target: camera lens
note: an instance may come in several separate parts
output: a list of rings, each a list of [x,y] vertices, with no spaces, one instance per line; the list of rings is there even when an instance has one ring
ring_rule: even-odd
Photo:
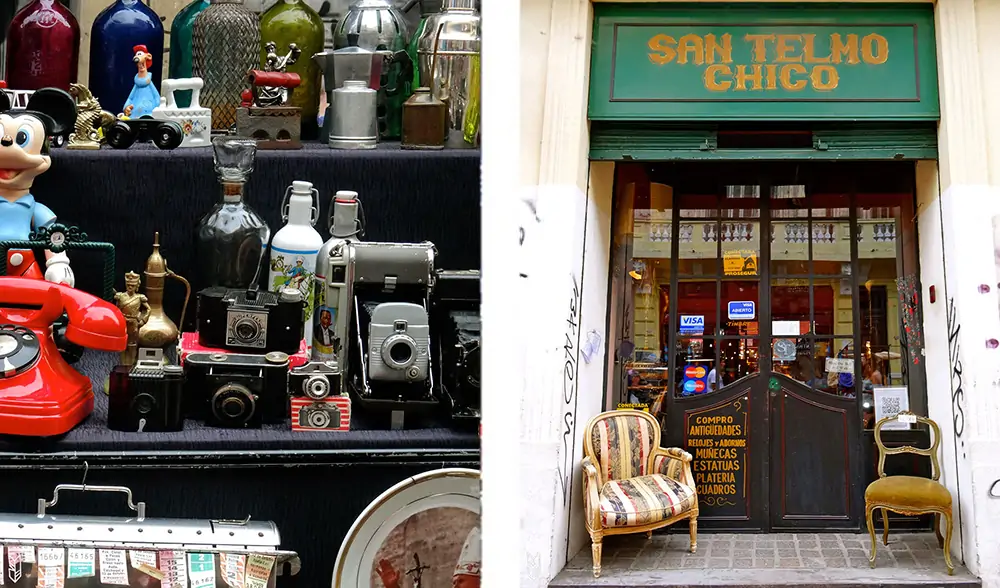
[[[255,406],[255,397],[252,392],[244,386],[233,383],[228,383],[217,390],[212,396],[211,409],[216,419],[222,423],[233,425],[242,425],[247,423],[254,414]]]
[[[307,378],[303,383],[303,392],[306,396],[315,400],[320,400],[326,398],[330,393],[330,384],[328,378],[322,375],[315,375]]]
[[[403,370],[415,363],[417,352],[416,342],[409,335],[403,334],[397,334],[387,338],[383,343],[381,353],[383,361],[388,367],[399,370]]]
[[[332,419],[329,413],[324,411],[311,411],[307,417],[308,427],[322,429],[329,428]]]
[[[244,318],[237,320],[233,327],[233,332],[238,340],[242,342],[248,342],[256,340],[258,338],[260,331],[258,325],[252,320]]]
[[[155,400],[151,395],[144,393],[135,396],[132,405],[135,412],[141,415],[147,415],[152,411],[155,405]]]

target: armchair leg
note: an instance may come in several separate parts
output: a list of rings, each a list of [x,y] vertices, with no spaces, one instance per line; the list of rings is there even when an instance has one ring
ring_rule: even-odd
[[[697,549],[697,516],[692,516],[689,521],[690,545],[690,553],[696,553]]]
[[[885,507],[881,509],[881,514],[883,526],[883,544],[886,545],[888,544],[888,536],[889,530],[888,515],[888,511]]]
[[[941,532],[942,515],[939,512],[934,515],[935,518],[934,523],[934,531],[940,548],[944,546],[944,539]]]
[[[869,557],[870,567],[875,568],[876,550],[876,541],[873,517],[874,507],[866,505],[866,522],[871,541],[871,549]]]
[[[599,533],[591,533],[592,544],[593,574],[595,578],[599,578],[601,571],[602,543],[603,538],[602,534],[598,532]]]
[[[945,520],[945,535],[943,543],[943,548],[945,561],[949,575],[952,575],[954,570],[950,555],[950,546],[952,535],[952,518],[950,513],[943,513],[943,517]]]
[[[647,540],[650,540],[652,537],[653,532],[651,530],[646,532]]]

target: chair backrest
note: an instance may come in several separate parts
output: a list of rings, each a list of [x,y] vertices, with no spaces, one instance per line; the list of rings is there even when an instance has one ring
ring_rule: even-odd
[[[660,445],[660,428],[655,418],[646,412],[637,410],[617,410],[602,413],[596,416],[589,422],[584,434],[584,453],[594,461],[599,473],[602,483],[612,480],[620,480],[652,473],[652,451]]]
[[[931,419],[917,415],[908,411],[902,411],[895,416],[882,418],[876,424],[874,430],[874,437],[879,451],[878,474],[880,478],[886,477],[884,469],[885,456],[890,455],[909,453],[929,457],[931,462],[931,479],[937,481],[940,477],[940,469],[937,456],[937,452],[940,442],[940,429],[936,422]],[[917,448],[910,446],[904,446],[893,448],[886,447],[881,438],[881,428],[887,423],[898,419],[903,415],[915,418],[917,423],[926,424],[930,430],[932,438],[930,446],[925,449]]]

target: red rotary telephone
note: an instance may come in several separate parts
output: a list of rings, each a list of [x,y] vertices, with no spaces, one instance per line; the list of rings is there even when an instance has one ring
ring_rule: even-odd
[[[15,277],[0,277],[0,434],[46,437],[66,433],[92,413],[94,401],[91,381],[64,361],[52,337],[51,324],[65,313],[69,319],[64,334],[69,341],[87,348],[119,352],[127,348],[126,320],[117,306],[82,291],[41,280]]]

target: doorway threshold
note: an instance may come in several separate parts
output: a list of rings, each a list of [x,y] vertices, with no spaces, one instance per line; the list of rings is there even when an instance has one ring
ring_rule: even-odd
[[[550,588],[623,587],[635,586],[673,588],[694,586],[775,588],[833,586],[840,588],[906,588],[911,587],[980,588],[982,583],[954,558],[955,574],[948,576],[941,550],[933,533],[890,533],[888,546],[882,545],[879,527],[876,566],[870,569],[868,558],[870,540],[867,534],[836,533],[824,534],[799,533],[769,534],[699,534],[697,554],[689,554],[687,534],[661,534],[647,540],[644,534],[606,537],[604,541],[601,578],[593,578],[590,543],[586,545],[549,584]]]

